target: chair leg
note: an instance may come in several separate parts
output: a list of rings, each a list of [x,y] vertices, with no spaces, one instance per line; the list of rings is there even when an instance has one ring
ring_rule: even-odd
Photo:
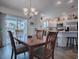
[[[74,36],[72,40],[72,44],[73,46],[72,47],[74,48]]]
[[[12,59],[13,55],[13,51],[12,49],[11,59]]]
[[[67,41],[66,47],[68,47],[69,42],[69,38],[68,36]]]
[[[56,41],[56,45],[58,48],[58,38]]]
[[[72,48],[72,38],[70,38],[70,48]]]
[[[15,52],[15,57],[13,58],[17,59],[17,56]]]
[[[75,38],[76,46],[77,50],[78,48],[78,38]]]
[[[54,51],[53,49],[52,55],[52,59],[54,59]]]
[[[24,51],[24,56],[25,58],[26,54]]]
[[[24,55],[25,57],[25,53],[24,51]]]
[[[54,55],[52,55],[52,59],[54,59]]]

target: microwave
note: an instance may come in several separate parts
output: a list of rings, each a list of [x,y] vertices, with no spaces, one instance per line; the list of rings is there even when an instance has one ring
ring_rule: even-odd
[[[61,24],[57,24],[57,27],[63,27],[63,23],[59,23]]]

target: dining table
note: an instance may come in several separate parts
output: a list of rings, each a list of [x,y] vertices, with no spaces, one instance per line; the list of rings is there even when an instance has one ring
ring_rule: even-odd
[[[26,45],[27,48],[29,48],[29,59],[33,59],[33,54],[35,53],[33,53],[35,48],[37,48],[45,44],[46,42],[46,36],[43,37],[43,39],[37,39],[36,36],[35,37],[27,38],[22,40],[21,38],[21,40],[17,39],[19,42],[25,45]]]

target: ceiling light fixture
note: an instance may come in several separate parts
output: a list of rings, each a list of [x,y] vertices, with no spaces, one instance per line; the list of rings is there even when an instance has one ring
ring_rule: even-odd
[[[31,0],[29,0],[30,4],[29,2],[29,8],[23,8],[24,15],[29,19],[33,17],[31,16],[38,15],[39,12],[34,8],[31,7]]]
[[[75,1],[73,0],[69,0],[68,3],[73,3]]]
[[[59,5],[63,2],[59,1],[56,1],[58,2],[55,4]]]

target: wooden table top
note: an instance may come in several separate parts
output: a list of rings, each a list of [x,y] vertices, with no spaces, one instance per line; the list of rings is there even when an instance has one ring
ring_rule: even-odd
[[[35,47],[40,45],[44,45],[46,41],[46,37],[45,37],[42,39],[38,39],[35,37],[33,38],[31,38],[23,40],[19,40],[20,42],[28,46],[29,47]]]

